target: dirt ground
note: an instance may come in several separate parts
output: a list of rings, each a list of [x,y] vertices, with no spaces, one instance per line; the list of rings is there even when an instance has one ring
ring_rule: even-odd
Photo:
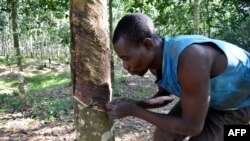
[[[56,119],[52,122],[46,123],[36,118],[32,118],[30,115],[30,107],[28,107],[22,111],[24,112],[16,112],[9,114],[0,114],[0,141],[74,141],[75,137],[73,109],[72,108],[67,115],[63,115]],[[132,117],[128,117],[118,120],[114,120],[114,133],[116,141],[152,141],[153,133],[156,128],[152,125],[140,119]],[[133,91],[137,89],[136,85],[143,86],[150,85],[155,92],[156,90],[154,83],[153,85],[154,77],[148,72],[144,78],[138,77],[132,77],[128,75],[128,85],[127,83],[121,86],[126,92],[125,96],[131,97],[133,95]],[[34,92],[34,96],[38,95],[47,94],[62,94],[67,97],[71,97],[71,86],[61,86],[57,87],[35,93]],[[154,110],[157,112],[162,112],[167,113],[171,107],[175,104],[177,100],[169,105],[163,108]],[[0,71],[0,74],[4,72],[5,71]],[[4,70],[2,66],[1,70]]]

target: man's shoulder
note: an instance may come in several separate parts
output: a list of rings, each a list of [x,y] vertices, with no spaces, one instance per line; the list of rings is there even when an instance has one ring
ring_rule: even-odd
[[[167,37],[163,39],[165,39],[164,46],[164,52],[170,55],[178,56],[184,49],[192,44],[197,43],[207,42],[211,40],[207,37],[200,35],[177,35],[179,36]]]
[[[171,41],[177,42],[191,40],[205,40],[210,39],[208,37],[201,35],[179,35],[171,37]]]

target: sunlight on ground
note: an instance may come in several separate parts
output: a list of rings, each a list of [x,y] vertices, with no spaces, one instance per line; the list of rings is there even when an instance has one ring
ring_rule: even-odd
[[[74,116],[72,102],[71,100],[72,88],[70,84],[70,76],[69,65],[58,64],[54,64],[49,67],[43,67],[35,63],[27,65],[24,70],[25,80],[25,87],[28,94],[28,105],[22,109],[18,100],[18,95],[12,92],[6,90],[17,88],[17,72],[13,67],[10,71],[9,67],[4,68],[0,66],[0,74],[2,79],[0,79],[0,97],[1,95],[0,103],[3,102],[0,109],[0,140],[3,141],[15,140],[22,141],[45,141],[49,140],[51,141],[60,140],[75,141],[75,130],[73,124]],[[144,77],[132,76],[118,66],[118,68],[115,79],[115,83],[113,83],[113,97],[130,97],[136,99],[145,98],[155,93],[156,87],[153,83],[155,78],[148,72]],[[142,120],[131,117],[118,120],[114,123],[115,129],[115,137],[116,141],[148,141],[152,140],[154,129],[152,125]],[[61,85],[54,87],[54,85]],[[22,111],[23,109],[23,113],[19,113]]]
[[[73,122],[65,124],[59,123],[51,123],[46,125],[40,124],[42,123],[38,120],[25,117],[20,113],[16,113],[18,114],[7,114],[1,117],[0,121],[5,118],[8,118],[12,119],[5,123],[0,122],[0,130],[2,133],[1,137],[0,135],[0,140],[3,141],[16,140],[21,141],[25,141],[46,140],[62,140],[73,141],[75,137],[75,133],[73,127]],[[13,120],[12,117],[16,117]]]
[[[28,65],[25,65],[23,72],[25,84],[25,88],[26,92],[30,92],[39,90],[59,85],[70,83],[70,78],[69,65],[64,65],[55,63],[50,65],[50,67],[46,66],[42,66],[35,62],[30,61]],[[8,67],[4,66],[0,66],[0,78],[1,76],[0,83],[0,94],[3,93],[12,93],[17,90],[18,83],[17,79],[18,71],[15,65],[13,65]]]

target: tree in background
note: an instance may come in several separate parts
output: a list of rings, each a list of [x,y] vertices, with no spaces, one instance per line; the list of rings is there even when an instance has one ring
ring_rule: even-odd
[[[238,28],[246,19],[249,15],[249,10],[250,4],[249,0],[199,0],[199,16],[194,16],[195,10],[193,6],[196,0],[146,0],[139,1],[129,0],[112,0],[110,2],[113,13],[112,23],[115,27],[117,21],[125,14],[131,12],[142,12],[152,17],[157,28],[158,33],[161,35],[168,35],[172,36],[182,34],[197,34],[195,27],[199,27],[199,34],[209,36],[213,38],[220,38],[222,34],[230,28],[232,31]],[[69,1],[65,0],[21,0],[18,7],[18,22],[20,35],[19,40],[20,53],[21,53],[23,57],[29,57],[38,58],[42,60],[54,60],[68,62],[69,56],[69,28],[68,17]],[[11,15],[11,0],[0,1],[0,29],[1,35],[0,46],[1,44],[0,54],[4,55],[6,59],[13,58],[15,52],[13,47],[12,38],[12,33],[11,29],[12,25],[8,20]],[[199,24],[195,22],[194,18],[199,18]],[[113,56],[115,61],[117,61],[116,56]]]
[[[19,38],[19,44],[20,52],[25,59],[25,57],[38,58],[43,60],[47,59],[61,61],[68,61],[69,57],[69,24],[68,20],[69,14],[68,15],[69,7],[69,2],[65,0],[56,0],[58,1],[50,0],[20,0],[18,4],[18,31],[21,36]],[[2,40],[0,40],[2,46],[0,52],[8,58],[12,58],[14,55],[14,50],[12,41],[12,37],[10,37],[11,31],[12,23],[7,20],[11,17],[11,6],[12,0],[5,0],[0,2],[0,31],[2,35]]]
[[[11,13],[11,6],[6,3],[7,2],[1,1],[0,0],[0,5],[3,7],[0,7],[0,24],[1,40],[1,55],[5,56],[6,61],[8,61],[9,57],[9,42],[8,44],[10,34],[8,32],[8,28],[10,28],[6,25],[8,25],[8,19],[10,19],[6,16],[4,16],[6,12]]]
[[[107,8],[107,0],[98,1],[78,0],[71,0],[70,16],[71,34],[71,68],[73,87],[73,95],[75,118],[75,123],[77,139],[79,141],[113,141],[112,121],[110,120],[105,112],[105,104],[110,100],[111,96],[110,70],[109,49],[108,23]]]
[[[228,28],[225,32],[220,35],[220,38],[224,40],[228,41],[237,45],[240,47],[241,47],[249,51],[250,53],[250,31],[245,29],[250,29],[250,16],[249,18],[248,16],[247,21],[246,21],[240,25],[239,26],[238,28],[233,30],[230,28]]]
[[[194,15],[194,32],[195,34],[199,34],[200,33],[199,29],[200,31],[199,25],[200,27],[200,0],[195,0],[193,1]]]
[[[150,0],[137,1],[129,0],[123,0],[125,1],[117,0],[113,0],[118,4],[118,8],[123,6],[124,13],[119,15],[123,15],[132,12],[142,12],[148,15],[153,19],[157,29],[157,31],[161,36],[168,35],[173,36],[183,34],[199,34],[215,38],[223,39],[222,35],[228,31],[236,31],[240,28],[244,28],[245,32],[250,32],[246,26],[242,26],[250,15],[250,1],[248,0],[190,0],[167,0],[169,1],[161,0],[156,0],[158,1]],[[243,42],[236,37],[234,38],[238,40],[238,42]]]
[[[109,30],[110,46],[110,56],[111,60],[110,58],[111,70],[111,82],[113,83],[115,80],[114,65],[114,52],[112,40],[113,34],[113,18],[112,5],[112,1],[114,0],[109,0],[108,4],[109,14]]]
[[[18,87],[19,93],[22,103],[26,103],[26,101],[27,95],[25,94],[24,85],[24,78],[22,72],[23,72],[22,61],[22,56],[20,52],[19,43],[19,34],[20,34],[18,29],[17,20],[17,12],[18,0],[12,0],[11,6],[12,8],[12,15],[11,13],[12,21],[12,27],[13,35],[14,47],[16,51],[16,57],[18,69]]]

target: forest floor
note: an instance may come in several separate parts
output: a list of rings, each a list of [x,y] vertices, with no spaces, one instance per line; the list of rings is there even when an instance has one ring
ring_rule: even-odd
[[[17,98],[17,96],[1,96],[4,91],[9,93],[15,91],[11,88],[0,88],[0,126],[0,141],[71,141],[75,140],[74,119],[72,104],[66,105],[67,109],[60,108],[60,107],[64,101],[59,101],[67,99],[71,100],[71,93],[72,89],[70,84],[65,84],[30,93],[28,97],[28,104],[25,106],[15,106],[15,103],[8,107],[9,110],[3,110],[3,108],[13,98]],[[115,83],[113,86],[113,95],[116,97],[124,96],[136,99],[144,98],[156,92],[156,87],[154,84],[154,76],[148,73],[143,77],[132,76],[126,73],[120,66],[116,66],[115,72],[116,76]],[[132,117],[127,117],[122,119],[114,120],[114,132],[116,141],[152,141],[155,127],[152,125],[140,119]],[[16,71],[5,66],[0,66],[0,78],[15,79]],[[178,100],[174,100],[170,105],[160,109],[155,109],[156,112],[160,112],[167,113],[169,110]],[[57,66],[53,68],[56,73],[63,68],[69,71],[69,67],[67,65],[59,67]],[[27,65],[25,69],[31,71],[30,65]],[[59,100],[58,104],[54,100]],[[52,99],[53,101],[48,101]]]

